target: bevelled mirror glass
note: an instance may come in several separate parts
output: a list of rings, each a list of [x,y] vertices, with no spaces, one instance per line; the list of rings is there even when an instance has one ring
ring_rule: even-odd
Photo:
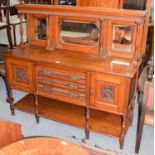
[[[116,25],[114,24],[112,27],[112,50],[117,51],[128,52],[132,52],[132,48],[133,36],[134,27],[132,26]]]
[[[59,5],[71,5],[75,6],[76,4],[76,0],[59,0]]]
[[[60,40],[64,43],[76,44],[81,45],[93,46],[94,47],[98,45],[99,39],[99,30],[96,25],[95,23],[79,21],[70,21],[64,20],[66,21],[62,21],[60,25]]]
[[[123,8],[126,9],[139,10],[145,10],[146,6],[145,7],[146,0],[123,0]]]
[[[35,29],[34,30],[34,35],[35,39],[44,40],[46,40],[46,19],[45,18],[41,18],[35,17],[34,20],[35,27],[34,25]]]

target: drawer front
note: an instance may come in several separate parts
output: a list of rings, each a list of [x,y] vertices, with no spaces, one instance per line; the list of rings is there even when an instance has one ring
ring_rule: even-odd
[[[125,104],[125,96],[128,97],[129,95],[129,88],[127,82],[124,78],[112,76],[113,75],[101,74],[95,74],[95,73],[91,75],[91,89],[90,104],[91,106],[101,110],[106,111],[117,113],[121,113],[123,112],[123,108]],[[126,103],[128,102],[126,99]]]
[[[39,84],[37,87],[37,93],[40,95],[46,96],[54,99],[60,100],[65,102],[74,103],[72,104],[85,105],[86,103],[86,94],[84,93],[82,93],[74,91],[61,88],[57,87],[53,87],[45,85]]]
[[[37,65],[36,68],[36,73],[37,89],[37,93],[40,95],[46,96],[57,100],[61,100],[62,101],[80,105],[85,105],[86,103],[86,73],[68,69],[64,69],[57,67],[50,66],[52,67],[41,65]]]
[[[59,79],[67,80],[73,82],[84,84],[86,84],[86,73],[84,72],[80,72],[75,70],[65,69],[54,67],[43,66],[39,65],[36,69],[38,77],[39,76],[44,76],[52,78]]]
[[[50,78],[42,76],[39,76],[37,79],[37,84],[41,84],[49,86],[47,85],[49,85],[53,87],[59,87],[65,89],[72,90],[85,93],[86,91],[86,86],[78,83],[74,83],[72,82],[59,79]]]

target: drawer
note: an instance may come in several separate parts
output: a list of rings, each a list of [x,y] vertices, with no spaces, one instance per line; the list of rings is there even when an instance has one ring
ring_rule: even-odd
[[[47,97],[59,100],[66,102],[67,102],[80,105],[85,105],[86,103],[86,93],[78,92],[65,89],[56,87],[46,86],[48,85],[39,84],[37,87],[37,91],[38,95],[40,95],[47,96]]]
[[[71,81],[73,82],[85,84],[86,82],[86,73],[84,72],[82,72],[74,70],[68,69],[64,69],[57,67],[51,67],[38,65],[36,68],[37,74],[39,76],[44,76],[53,78],[57,79],[61,79]]]
[[[86,86],[78,83],[75,83],[68,81],[61,80],[57,79],[51,78],[40,76],[38,77],[37,78],[37,82],[38,84],[49,85],[53,87],[58,87],[71,90],[82,92],[86,92]]]

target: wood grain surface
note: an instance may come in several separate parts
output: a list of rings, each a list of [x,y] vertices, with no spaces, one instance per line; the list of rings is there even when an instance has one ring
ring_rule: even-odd
[[[0,150],[0,155],[74,155],[89,155],[86,150],[85,150],[79,146],[69,142],[59,139],[55,138],[43,137],[35,137],[37,138],[32,138],[26,139],[19,141],[16,142],[9,145],[5,147]]]

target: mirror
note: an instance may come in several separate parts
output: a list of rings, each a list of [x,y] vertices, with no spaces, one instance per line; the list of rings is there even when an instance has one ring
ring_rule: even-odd
[[[76,0],[59,0],[59,5],[71,5],[75,6],[76,4]]]
[[[60,25],[60,40],[64,43],[76,44],[81,45],[93,46],[93,47],[98,45],[99,39],[99,30],[96,25],[97,24],[89,22],[75,21],[69,21],[65,20],[67,21],[62,21]]]
[[[145,5],[146,1],[144,0],[123,0],[123,8],[126,9],[139,10],[145,10],[146,5],[145,7]]]
[[[34,33],[35,39],[44,40],[46,40],[46,19],[44,18],[35,17],[34,20],[34,26],[35,24],[34,28],[35,26]]]
[[[113,25],[112,28],[112,50],[120,51],[125,52],[131,52],[132,50],[132,44],[133,30],[134,30],[133,26],[116,25]]]

